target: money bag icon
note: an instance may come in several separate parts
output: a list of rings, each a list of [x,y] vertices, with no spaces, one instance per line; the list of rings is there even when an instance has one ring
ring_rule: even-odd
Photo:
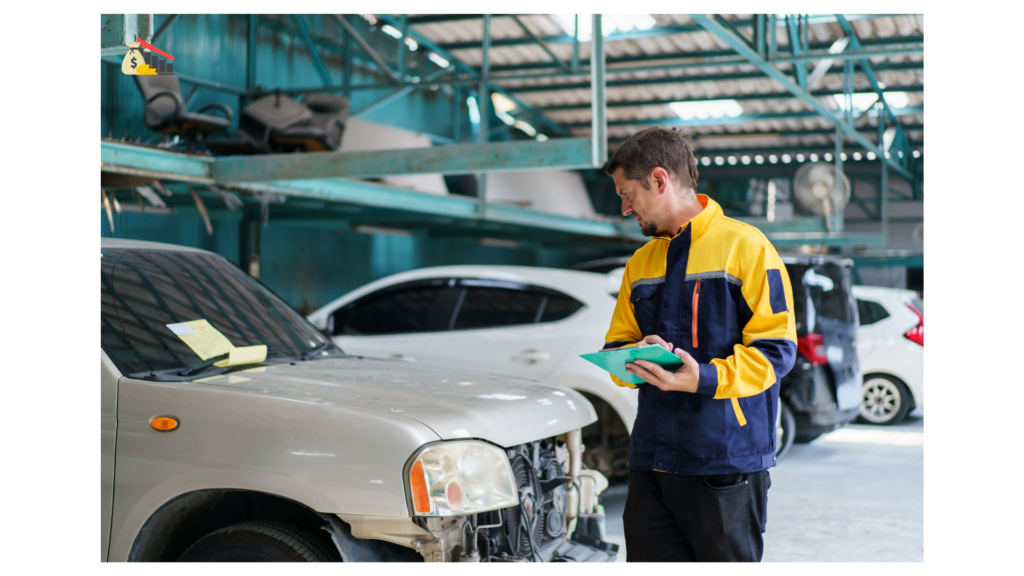
[[[142,66],[146,66],[146,61],[142,53],[139,43],[128,43],[129,50],[122,62],[122,72],[127,75],[135,75],[139,74],[138,68]]]

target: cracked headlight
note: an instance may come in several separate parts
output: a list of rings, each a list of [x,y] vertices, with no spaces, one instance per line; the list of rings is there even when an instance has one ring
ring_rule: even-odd
[[[439,516],[462,515],[498,509],[518,505],[518,494],[509,461],[505,452],[498,447],[479,441],[457,441],[432,444],[421,449],[410,461],[405,476],[407,491],[413,513],[417,516]]]

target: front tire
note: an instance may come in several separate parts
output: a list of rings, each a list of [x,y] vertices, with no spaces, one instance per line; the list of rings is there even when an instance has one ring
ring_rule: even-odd
[[[912,401],[909,390],[904,383],[892,376],[881,374],[866,375],[862,390],[862,399],[859,418],[861,422],[879,425],[891,425],[896,424],[903,420],[909,411]]]
[[[796,422],[792,412],[785,401],[780,399],[776,425],[776,461],[781,460],[785,454],[787,454],[794,441],[796,434]]]
[[[197,541],[180,556],[178,562],[328,562],[340,560],[338,552],[306,530],[288,523],[272,521],[251,521],[232,525],[215,531]]]

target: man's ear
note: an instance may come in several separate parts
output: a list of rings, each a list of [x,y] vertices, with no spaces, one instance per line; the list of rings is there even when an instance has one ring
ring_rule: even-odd
[[[649,179],[654,185],[654,191],[660,193],[664,193],[668,192],[669,178],[668,172],[664,168],[656,167],[651,172]]]

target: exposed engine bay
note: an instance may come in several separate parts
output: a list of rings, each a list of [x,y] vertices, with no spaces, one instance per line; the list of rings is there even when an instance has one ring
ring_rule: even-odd
[[[518,493],[519,504],[512,507],[462,516],[395,518],[341,517],[351,525],[351,535],[359,539],[369,538],[388,541],[416,550],[427,561],[494,562],[615,562],[618,546],[604,541],[604,515],[599,503],[599,495],[609,483],[598,471],[581,469],[583,448],[579,429],[560,436],[522,444],[506,449]]]

